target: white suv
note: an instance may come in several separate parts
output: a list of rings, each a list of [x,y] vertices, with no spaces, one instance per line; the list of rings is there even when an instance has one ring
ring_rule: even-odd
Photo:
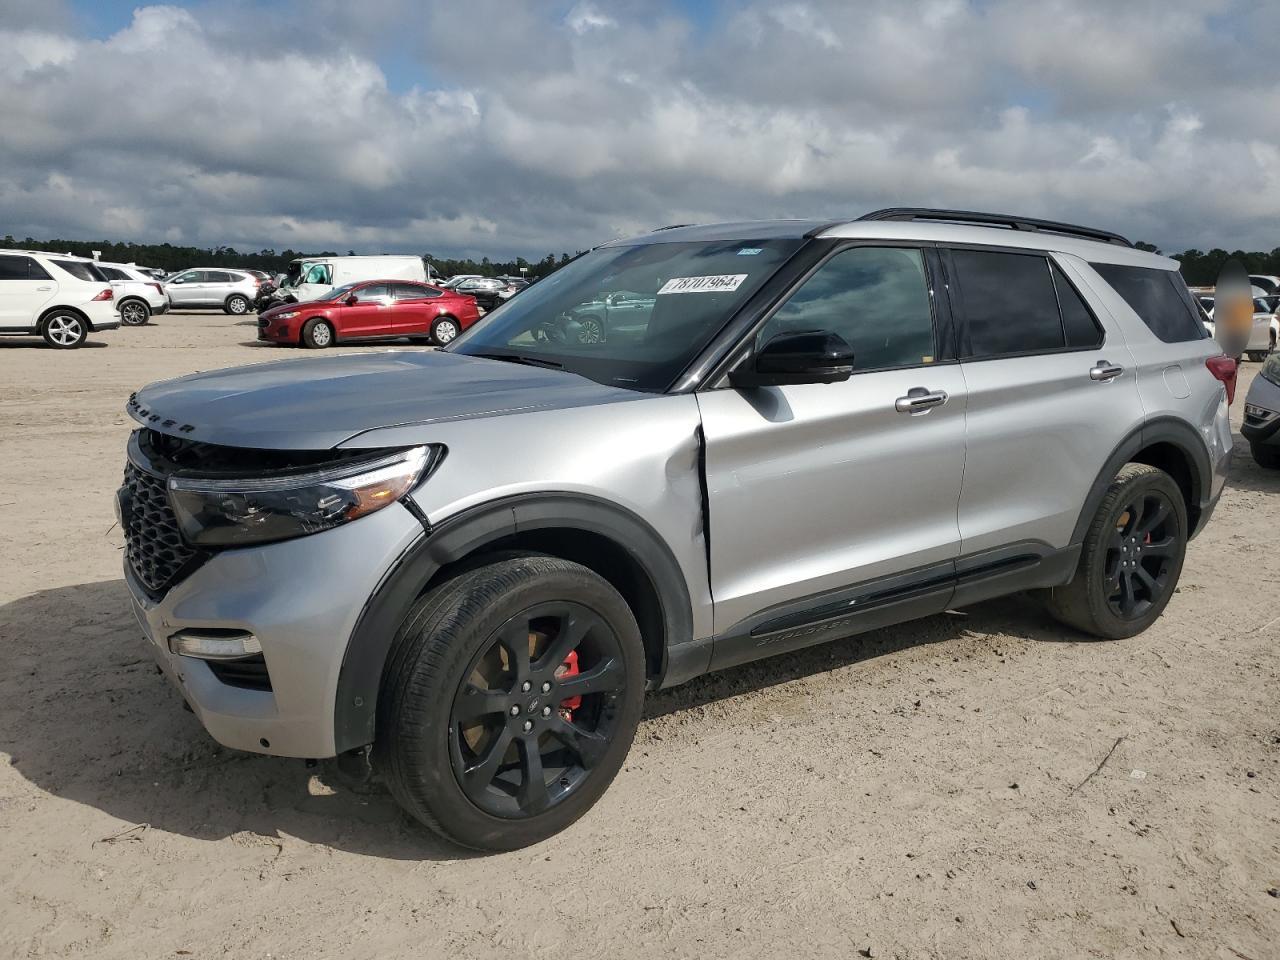
[[[17,335],[40,334],[51,347],[62,349],[79,347],[91,332],[120,327],[121,320],[115,309],[113,289],[93,260],[34,251],[0,250],[0,334]]]
[[[151,276],[134,265],[98,262],[97,266],[111,284],[117,310],[124,325],[131,326],[145,325],[152,315],[166,312],[169,308],[169,300],[161,284]]]

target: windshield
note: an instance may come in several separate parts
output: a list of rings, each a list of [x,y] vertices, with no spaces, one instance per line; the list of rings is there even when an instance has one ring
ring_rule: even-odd
[[[804,241],[775,239],[756,241],[695,241],[601,247],[581,257],[511,299],[465,333],[448,348],[452,352],[495,357],[562,368],[601,383],[644,391],[663,391],[719,331],[727,320]]]

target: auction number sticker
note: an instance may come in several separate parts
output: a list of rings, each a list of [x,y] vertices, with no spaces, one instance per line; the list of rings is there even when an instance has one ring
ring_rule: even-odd
[[[709,292],[735,292],[748,277],[745,273],[735,275],[724,275],[671,278],[657,291],[657,295]]]

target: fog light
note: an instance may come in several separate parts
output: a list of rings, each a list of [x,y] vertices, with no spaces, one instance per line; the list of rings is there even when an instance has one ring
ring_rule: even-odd
[[[239,659],[261,653],[263,648],[257,637],[249,632],[225,630],[185,630],[171,636],[168,641],[170,652],[179,655],[208,660],[228,660]]]

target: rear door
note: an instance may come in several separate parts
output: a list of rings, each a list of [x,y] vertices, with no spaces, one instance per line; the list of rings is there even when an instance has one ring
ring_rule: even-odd
[[[56,296],[58,285],[40,264],[28,256],[12,254],[0,254],[0,329],[19,330],[31,330],[42,310]]]
[[[409,283],[396,283],[391,285],[393,332],[397,335],[427,335],[430,331],[430,321],[435,316],[434,301],[442,295],[438,291],[428,286]]]
[[[1132,358],[1118,326],[1106,312],[1092,310],[1061,264],[1047,252],[967,247],[944,251],[952,300],[959,322],[961,366],[968,394],[965,440],[967,455],[958,513],[964,559],[960,569],[992,563],[992,552],[1015,557],[1046,556],[1068,546],[1090,488],[1115,448],[1141,423],[1143,415]]]
[[[756,337],[756,349],[781,332],[819,329],[841,334],[855,349],[855,373],[847,382],[744,389],[722,388],[698,393],[703,423],[709,508],[710,564],[716,632],[731,637],[713,653],[718,667],[760,655],[760,643],[774,653],[824,638],[810,631],[759,639],[768,624],[830,619],[821,611],[859,612],[862,599],[932,583],[935,591],[911,613],[925,614],[945,607],[960,541],[956,512],[964,460],[965,389],[958,364],[940,359],[950,353],[931,279],[932,254],[913,246],[849,245],[832,253],[767,320]]]

